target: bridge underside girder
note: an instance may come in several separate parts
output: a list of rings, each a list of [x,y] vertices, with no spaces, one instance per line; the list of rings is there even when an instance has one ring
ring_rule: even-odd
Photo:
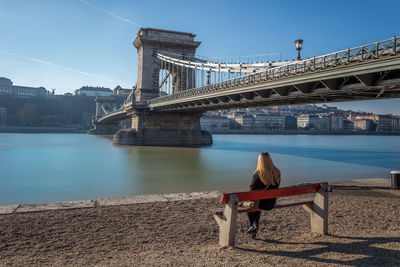
[[[128,119],[130,117],[128,113],[124,110],[118,110],[118,111],[108,114],[100,118],[97,122],[99,124],[111,124],[117,121]]]
[[[214,92],[205,93],[201,95],[192,96],[174,101],[168,101],[161,104],[150,105],[150,110],[165,111],[199,111],[214,110],[247,107],[289,105],[313,103],[353,101],[386,98],[393,98],[400,97],[400,69],[393,69],[374,72],[342,76],[343,77],[330,77],[333,75],[315,75],[320,78],[314,79],[304,79],[308,82],[292,82],[288,84],[283,83],[271,86],[271,82],[250,82]]]
[[[239,101],[231,101],[227,103],[218,102],[220,103],[192,106],[185,104],[175,104],[166,106],[158,110],[167,111],[180,110],[184,111],[197,110],[201,110],[205,111],[210,110],[214,110],[238,108],[268,106],[291,105],[318,103],[336,102],[355,101],[368,100],[382,98],[380,99],[389,98],[400,98],[400,87],[383,90],[385,89],[374,89],[367,92],[360,90],[350,90],[339,96],[333,93],[327,94],[311,94],[306,97],[286,97],[275,97],[268,99],[262,99],[261,97],[257,97],[252,101],[243,99]]]

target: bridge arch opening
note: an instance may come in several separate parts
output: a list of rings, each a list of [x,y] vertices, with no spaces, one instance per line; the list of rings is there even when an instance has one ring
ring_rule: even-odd
[[[159,85],[159,96],[164,96],[174,94],[184,90],[194,88],[197,86],[196,82],[199,74],[195,69],[189,68],[183,66],[172,64],[163,60],[159,59],[159,73],[158,77]],[[180,55],[176,53],[177,58],[185,59],[186,55],[184,53]]]
[[[189,84],[185,80],[188,70],[185,68],[178,66],[169,64],[160,60],[159,77],[159,96],[164,96],[173,94],[181,91],[187,89]],[[193,81],[195,78],[193,75]],[[194,71],[192,74],[194,75]]]

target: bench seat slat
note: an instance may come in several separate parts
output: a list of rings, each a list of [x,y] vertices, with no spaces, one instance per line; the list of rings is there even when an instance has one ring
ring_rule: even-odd
[[[243,192],[225,193],[222,197],[220,203],[225,205],[229,200],[230,194],[235,194],[238,198],[239,202],[255,200],[267,199],[283,197],[311,193],[316,193],[320,188],[322,184],[328,184],[326,183],[316,183],[314,184],[299,186],[289,187],[277,189],[263,190],[258,190]]]
[[[308,198],[310,199],[304,199],[292,201],[289,201],[278,203],[275,205],[274,209],[300,205],[305,205],[314,203],[313,202],[313,198]],[[245,207],[238,207],[238,213],[248,212],[261,211],[260,209],[249,209]],[[224,211],[224,208],[220,208],[216,209],[209,209],[208,211],[213,214],[216,215],[222,215]]]

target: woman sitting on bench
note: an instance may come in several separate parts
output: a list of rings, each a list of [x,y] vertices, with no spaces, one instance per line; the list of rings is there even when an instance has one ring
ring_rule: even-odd
[[[275,189],[279,187],[281,178],[281,173],[279,169],[273,164],[271,157],[268,152],[263,152],[258,155],[257,169],[254,171],[252,181],[250,185],[250,190],[254,190]],[[254,212],[248,212],[247,214],[250,226],[247,232],[252,235],[254,239],[259,228],[259,223],[261,211],[256,211]],[[272,199],[266,199],[262,200],[252,208],[264,210],[269,210],[273,209],[276,203],[276,198]]]

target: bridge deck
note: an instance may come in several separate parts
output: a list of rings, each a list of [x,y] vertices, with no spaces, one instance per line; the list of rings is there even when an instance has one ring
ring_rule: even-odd
[[[207,87],[188,90],[175,95],[157,98],[150,101],[149,107],[153,110],[202,110],[221,109],[239,107],[266,106],[312,103],[349,101],[382,98],[400,97],[399,87],[400,83],[400,55],[388,56],[377,59],[373,59],[362,62],[355,62],[339,66],[300,72],[293,71],[276,78],[270,78],[267,72],[255,74],[217,85],[211,85]]]

